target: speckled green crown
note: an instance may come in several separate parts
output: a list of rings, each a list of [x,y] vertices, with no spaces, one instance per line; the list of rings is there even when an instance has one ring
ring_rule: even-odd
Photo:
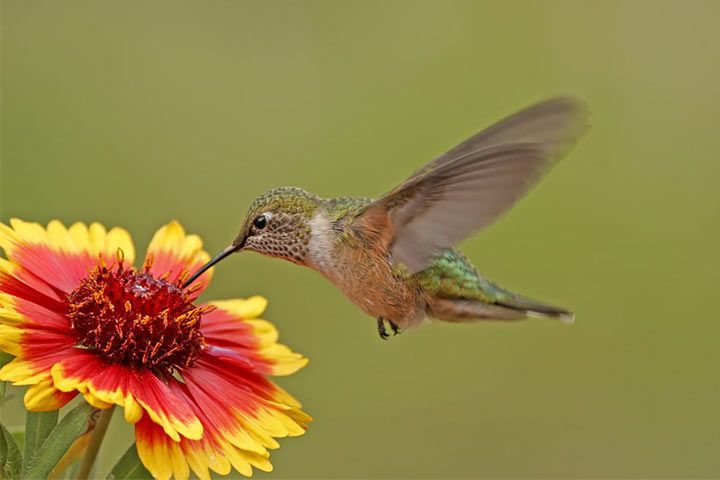
[[[252,219],[256,215],[266,212],[282,211],[292,214],[298,214],[309,220],[311,218],[320,202],[320,198],[313,194],[297,187],[280,187],[268,191],[258,196],[251,205],[248,211],[248,218]]]

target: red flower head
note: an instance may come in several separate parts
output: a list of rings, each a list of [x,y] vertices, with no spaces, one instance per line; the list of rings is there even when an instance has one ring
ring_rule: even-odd
[[[233,469],[250,476],[254,467],[270,472],[269,449],[278,448],[277,437],[301,435],[310,421],[296,400],[266,377],[293,373],[305,365],[308,360],[277,342],[277,332],[271,323],[256,318],[265,310],[266,301],[260,297],[195,304],[196,297],[204,290],[212,274],[210,270],[185,290],[180,283],[209,259],[198,236],[186,234],[178,222],[172,222],[155,232],[141,270],[133,267],[135,252],[130,235],[123,229],[76,223],[67,229],[56,220],[46,227],[11,219],[11,227],[0,223],[0,245],[8,260],[0,258],[0,348],[17,357],[0,370],[0,379],[30,386],[24,398],[27,409],[41,412],[60,408],[80,393],[95,408],[123,407],[125,419],[135,425],[138,453],[144,465],[157,478],[187,479],[191,470],[201,479],[210,479],[209,470],[225,475]]]

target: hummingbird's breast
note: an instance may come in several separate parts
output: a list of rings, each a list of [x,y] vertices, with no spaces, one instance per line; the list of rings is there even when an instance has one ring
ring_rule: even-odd
[[[312,232],[307,251],[306,264],[319,272],[336,285],[352,302],[369,315],[387,319],[403,328],[420,322],[426,315],[426,305],[420,289],[411,282],[407,282],[393,270],[391,260],[388,252],[355,230],[355,226],[345,218],[334,220],[327,212],[319,211],[310,222]]]

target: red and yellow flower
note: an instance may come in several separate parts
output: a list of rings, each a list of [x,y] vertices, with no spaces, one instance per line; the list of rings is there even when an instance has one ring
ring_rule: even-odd
[[[185,278],[209,259],[198,236],[187,235],[179,223],[172,222],[155,232],[141,269],[134,269],[135,250],[130,236],[124,229],[77,223],[68,228],[56,220],[46,226],[12,219],[9,226],[0,223],[0,245],[7,259],[0,258],[0,348],[16,357],[0,370],[0,379],[29,387],[23,401],[29,410],[44,411],[58,409],[80,394],[95,408],[124,407],[124,418],[134,425],[139,459],[156,478],[188,478],[191,469],[202,480],[210,477],[209,470],[225,475],[233,469],[250,476],[254,467],[270,472],[269,450],[279,446],[275,438],[303,434],[310,420],[293,397],[269,380],[268,375],[289,375],[306,365],[307,359],[277,342],[278,334],[272,324],[259,318],[267,303],[260,297],[195,304],[195,299],[207,287],[212,271],[200,276],[187,290],[180,287]]]

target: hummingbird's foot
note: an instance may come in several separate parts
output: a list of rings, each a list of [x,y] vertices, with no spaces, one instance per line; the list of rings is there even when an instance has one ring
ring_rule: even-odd
[[[395,324],[391,321],[388,321],[393,331],[393,335],[397,335],[401,333],[402,333],[403,330],[401,329]]]
[[[390,335],[388,333],[385,327],[384,320],[382,317],[378,317],[377,320],[377,327],[378,333],[381,339],[386,340],[388,339]]]
[[[395,324],[391,321],[380,317],[377,320],[377,325],[378,333],[381,339],[386,340],[391,336],[387,331],[385,325],[385,320],[389,324],[393,332],[393,336],[398,334],[403,331]]]

